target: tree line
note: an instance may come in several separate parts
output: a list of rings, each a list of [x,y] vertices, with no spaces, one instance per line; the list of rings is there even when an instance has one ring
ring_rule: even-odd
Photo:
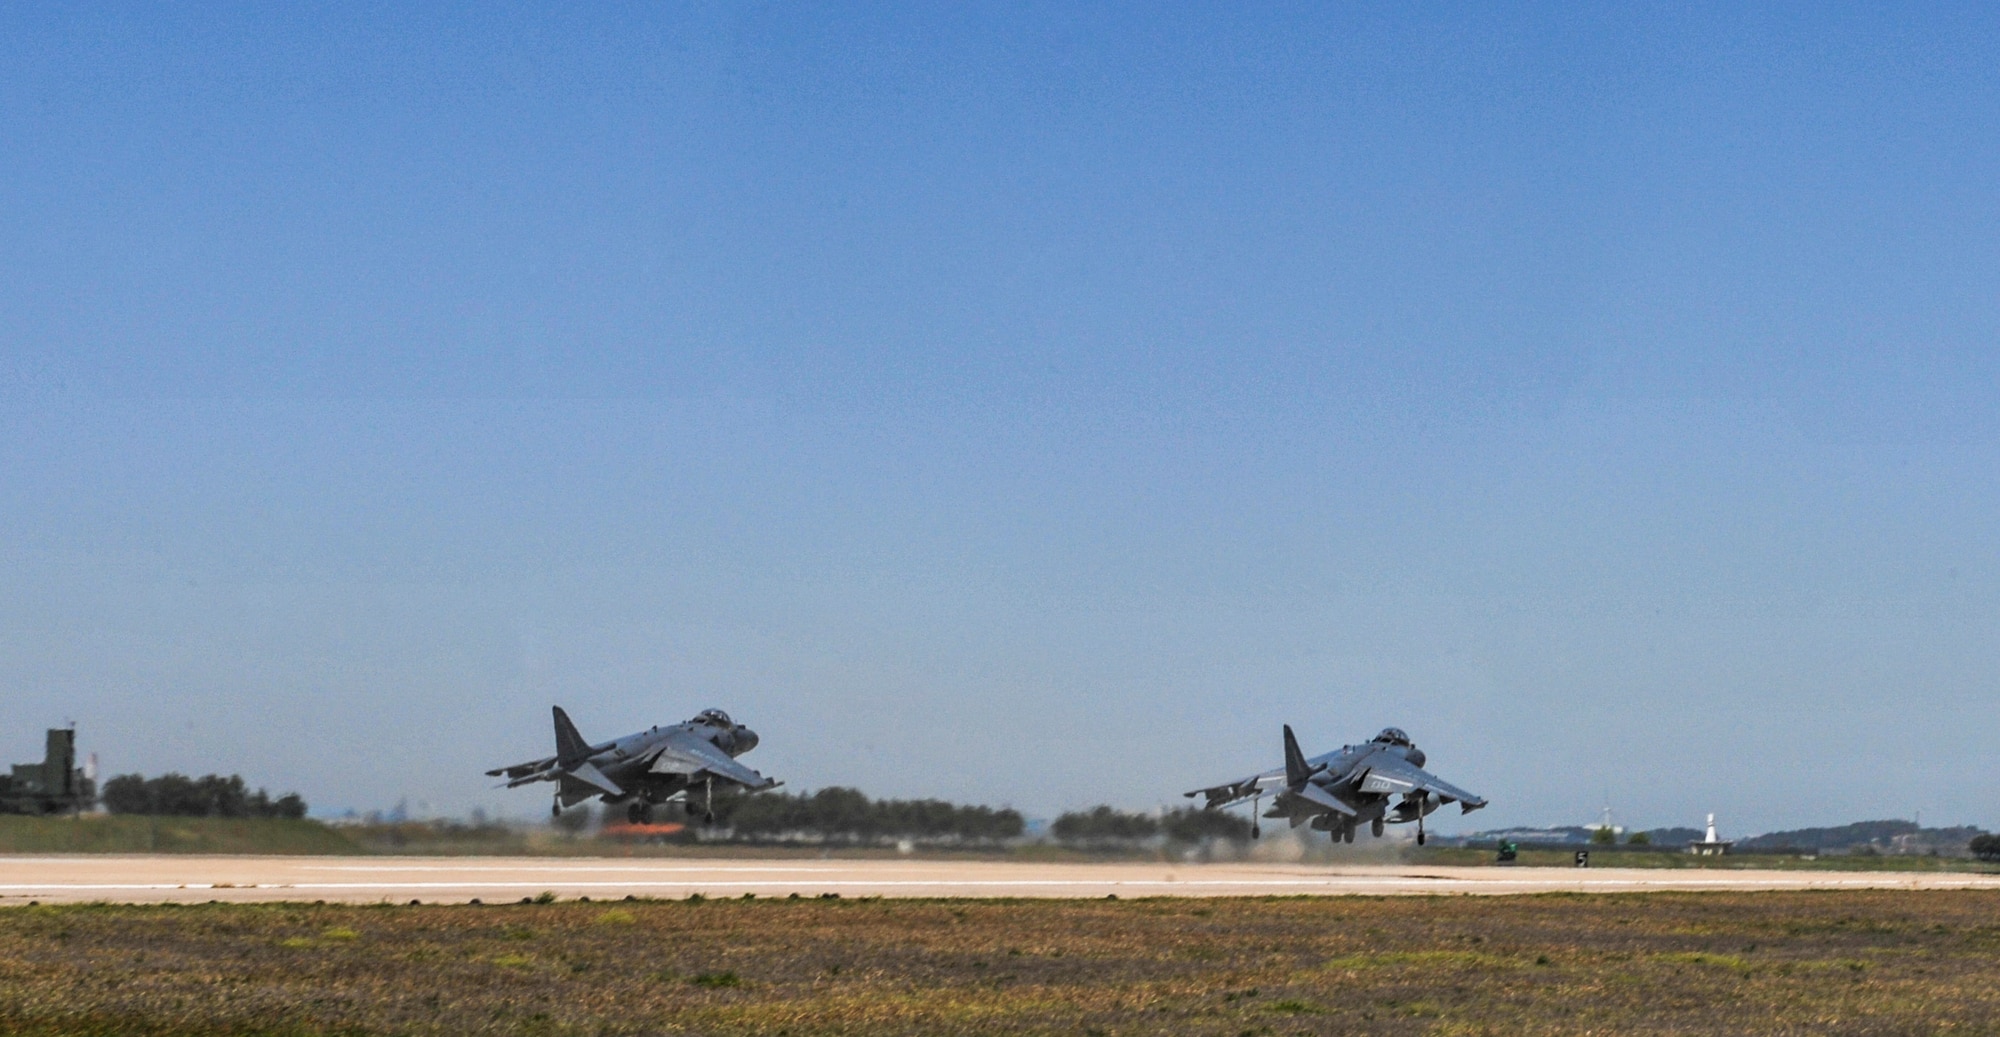
[[[1023,815],[1012,809],[961,805],[939,800],[872,800],[857,789],[835,786],[809,794],[763,793],[753,795],[717,793],[714,803],[715,825],[742,840],[773,841],[793,838],[869,843],[906,839],[927,842],[987,844],[1018,838],[1024,830]]]
[[[1051,825],[1050,834],[1059,842],[1084,848],[1125,846],[1160,838],[1173,843],[1196,844],[1212,841],[1247,842],[1251,837],[1251,821],[1240,814],[1192,807],[1167,811],[1160,815],[1121,812],[1107,805],[1100,805],[1088,810],[1061,814]]]
[[[175,772],[149,779],[135,773],[110,778],[102,787],[101,802],[113,814],[209,817],[302,819],[308,806],[297,793],[287,793],[274,799],[262,788],[250,791],[241,775],[219,776],[212,773],[195,779]]]
[[[832,786],[810,794],[717,792],[714,803],[715,827],[738,839],[750,841],[812,840],[858,843],[879,843],[905,839],[926,843],[995,844],[1020,838],[1026,829],[1022,814],[1012,809],[961,805],[939,800],[874,800],[855,788]],[[1193,845],[1214,841],[1241,843],[1250,841],[1251,821],[1236,813],[1185,808],[1159,814],[1123,812],[1103,805],[1083,811],[1064,813],[1050,826],[1049,835],[1058,842],[1083,848],[1121,848],[1156,840]]]

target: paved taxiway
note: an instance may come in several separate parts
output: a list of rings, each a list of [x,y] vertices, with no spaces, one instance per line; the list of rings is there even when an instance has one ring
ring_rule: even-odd
[[[1473,868],[1278,864],[1046,863],[920,860],[710,860],[706,859],[168,856],[50,856],[0,857],[0,904],[100,901],[134,902],[277,901],[408,902],[500,902],[550,892],[564,898],[727,896],[782,896],[1012,897],[1377,895],[1815,889],[1921,889],[2000,888],[2000,874],[1668,869]]]

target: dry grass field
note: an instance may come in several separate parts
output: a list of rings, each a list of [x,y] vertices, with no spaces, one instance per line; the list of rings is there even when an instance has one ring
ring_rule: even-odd
[[[0,910],[0,1031],[12,1034],[962,1034],[1895,1034],[2000,1033],[2000,892],[1845,892],[1531,897],[1068,900],[675,900],[452,906],[203,905],[22,907]]]
[[[0,815],[0,854],[96,853],[189,854],[245,853],[302,855],[355,854],[363,850],[339,832],[315,821],[260,818],[154,817],[130,815],[85,814],[81,817]]]

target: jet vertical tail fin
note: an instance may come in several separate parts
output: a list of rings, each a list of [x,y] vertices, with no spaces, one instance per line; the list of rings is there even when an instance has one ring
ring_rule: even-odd
[[[1283,725],[1284,755],[1287,785],[1296,788],[1304,784],[1313,772],[1307,765],[1292,729],[1287,725]]]
[[[589,747],[561,706],[554,706],[553,713],[558,765],[568,768],[589,757]]]

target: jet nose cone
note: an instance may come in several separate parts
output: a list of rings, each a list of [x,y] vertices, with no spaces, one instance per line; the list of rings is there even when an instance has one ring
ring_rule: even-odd
[[[755,747],[759,742],[759,737],[754,731],[745,726],[738,726],[733,733],[735,742],[739,752],[746,752]]]

